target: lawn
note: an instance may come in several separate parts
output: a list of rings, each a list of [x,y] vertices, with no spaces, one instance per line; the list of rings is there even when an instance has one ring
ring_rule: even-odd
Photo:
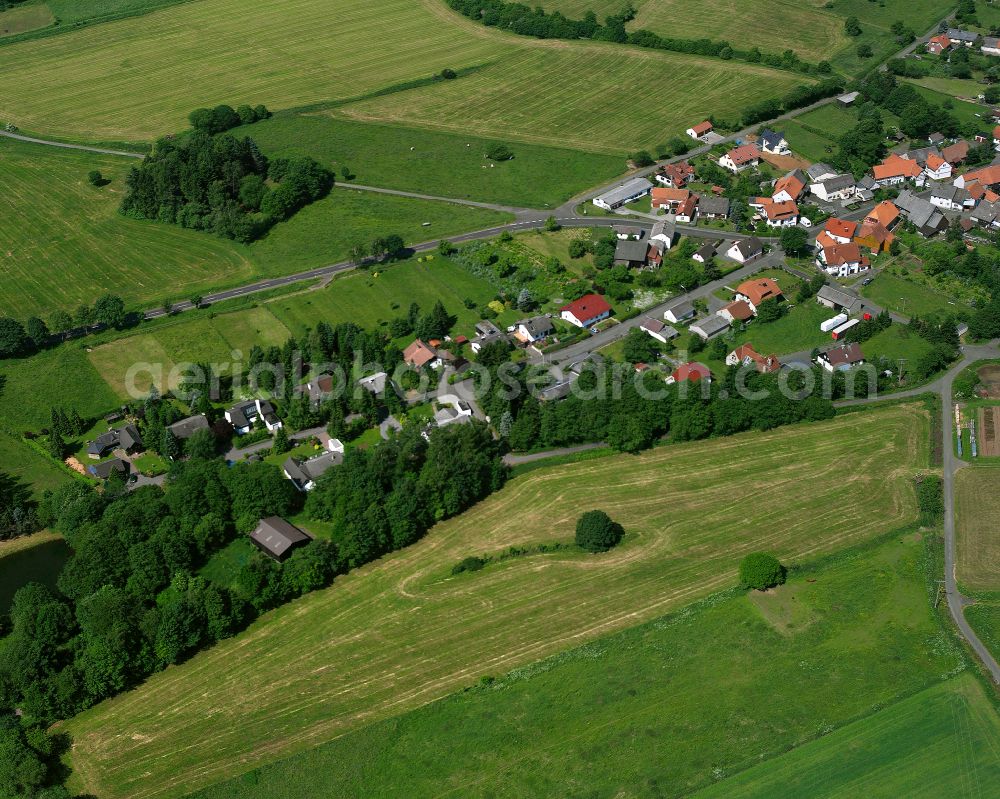
[[[874,279],[872,283],[861,289],[863,296],[884,308],[910,316],[924,316],[934,313],[952,313],[957,310],[955,302],[942,292],[882,271]]]
[[[976,80],[931,76],[917,79],[911,81],[916,84],[954,98],[963,97],[975,100],[983,91],[985,87]]]
[[[989,593],[1000,592],[1000,537],[996,534],[1000,526],[1000,469],[984,467],[968,467],[958,472],[955,479],[955,492],[957,548],[956,573],[961,585],[972,593],[983,592]]]
[[[0,82],[0,117],[26,130],[73,138],[143,142],[184,127],[191,109],[223,103],[263,103],[273,109],[331,106],[379,94],[383,100],[351,106],[352,117],[410,121],[429,127],[615,154],[663,140],[665,135],[711,113],[730,112],[810,80],[801,75],[713,59],[638,50],[611,44],[538,40],[510,35],[465,19],[435,0],[386,0],[376,6],[337,0],[295,0],[291,3],[247,5],[239,0],[203,0],[5,48],[3,78]],[[459,72],[458,80],[436,81],[424,90],[399,91],[425,81],[446,67]],[[643,104],[621,102],[623,84],[634,97],[661,96],[656,115]],[[394,44],[359,52],[358,43],[375,40]],[[664,97],[665,84],[679,88]],[[253,31],[253,46],[247,46],[247,31]]]
[[[0,542],[0,616],[6,615],[9,611],[11,602],[16,591],[27,584],[35,582],[54,587],[58,575],[70,554],[70,548],[58,534],[49,532],[40,532],[31,535]]]
[[[1000,722],[976,680],[967,674],[940,685],[941,675],[963,665],[962,656],[949,642],[929,607],[922,559],[924,544],[907,535],[798,574],[777,592],[749,597],[736,591],[549,658],[405,715],[366,727],[328,744],[195,795],[199,799],[316,799],[335,796],[479,797],[681,797],[736,773],[707,792],[712,796],[827,796],[819,775],[842,780],[866,776],[876,790],[847,796],[912,796],[912,792],[878,792],[878,776],[903,789],[920,775],[957,788],[974,772],[986,786],[997,777]],[[773,765],[780,780],[751,792],[746,780]],[[916,708],[899,699],[930,684]],[[851,771],[829,773],[834,752]],[[923,757],[916,763],[892,763],[896,753]],[[807,767],[786,775],[789,760]],[[907,738],[906,731],[933,733],[927,738]],[[802,621],[789,627],[790,605]],[[730,781],[743,788],[743,794],[726,790]]]
[[[589,187],[610,180],[625,170],[625,161],[619,157],[520,143],[513,150],[515,158],[504,162],[492,162],[483,155],[497,140],[400,126],[361,123],[330,114],[281,114],[236,132],[252,136],[269,156],[309,155],[337,170],[339,179],[343,165],[350,168],[357,183],[413,191],[424,194],[540,208],[557,205]]]
[[[436,130],[475,133],[484,136],[617,154],[641,147],[653,147],[711,114],[734,116],[743,108],[766,98],[781,95],[809,78],[756,65],[593,42],[548,41],[536,46],[525,46],[465,77],[353,103],[339,110],[355,119],[403,122]],[[655,114],[640,98],[657,97]],[[629,99],[624,98],[622,87],[627,86]]]
[[[638,456],[615,456],[530,472],[458,518],[439,524],[420,542],[338,579],[333,585],[266,615],[243,634],[154,677],[135,690],[83,713],[65,724],[74,741],[72,789],[106,797],[175,796],[239,774],[249,766],[307,749],[357,728],[441,698],[487,674],[501,674],[604,635],[646,621],[734,583],[738,560],[746,551],[767,549],[793,566],[913,522],[917,514],[911,477],[928,462],[928,416],[920,405],[896,405],[822,423],[658,449]],[[625,527],[626,539],[616,551],[596,558],[568,552],[509,559],[475,574],[450,577],[451,567],[465,557],[543,542],[568,541],[582,507],[602,507]],[[731,499],[735,480],[748,497],[766,493],[769,500],[752,514]]]
[[[837,150],[836,137],[828,137],[804,126],[797,120],[787,120],[782,123],[782,127],[789,145],[794,152],[813,162],[826,161],[836,154]]]
[[[908,80],[916,88],[917,92],[931,103],[937,105],[941,105],[947,101],[951,102],[950,112],[962,123],[973,122],[983,127],[989,125],[989,107],[956,99],[949,94],[938,91]]]
[[[8,178],[0,203],[0,266],[8,279],[0,285],[0,313],[23,319],[32,314],[47,317],[58,308],[70,312],[110,291],[121,296],[129,306],[156,307],[165,299],[186,300],[193,295],[346,260],[353,245],[395,232],[410,244],[501,224],[512,219],[512,215],[459,205],[335,188],[329,196],[307,207],[249,247],[207,234],[170,225],[126,219],[117,212],[131,159],[93,155],[0,139],[0,167]],[[96,168],[112,183],[97,189],[88,183],[87,173]]]
[[[833,315],[829,309],[812,300],[807,300],[790,308],[784,316],[774,322],[764,323],[757,321],[752,322],[745,331],[735,333],[734,347],[749,341],[759,353],[782,355],[809,350],[830,342],[830,335],[820,330],[820,324]]]
[[[215,552],[209,559],[198,571],[198,575],[220,586],[228,587],[232,586],[240,570],[246,563],[256,549],[247,535],[240,535],[223,548]]]
[[[790,799],[850,799],[854,797],[900,797],[932,799],[943,796],[980,798],[984,786],[1000,784],[1000,717],[978,681],[969,673],[932,687],[780,757],[766,761],[694,795],[696,799],[745,799],[781,796]]]
[[[901,360],[907,361],[903,366],[904,374],[912,370],[918,358],[932,350],[932,345],[905,325],[893,324],[887,329],[877,334],[861,345],[862,351],[867,359],[871,361],[883,356],[895,365]]]

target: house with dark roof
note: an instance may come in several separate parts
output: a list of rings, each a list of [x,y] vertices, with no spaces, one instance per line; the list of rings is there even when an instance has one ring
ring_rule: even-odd
[[[703,196],[699,199],[698,208],[698,212],[701,218],[705,220],[723,220],[728,219],[730,211],[730,200],[725,197]]]
[[[342,451],[329,451],[309,459],[303,459],[295,457],[290,457],[283,463],[283,473],[299,491],[308,491],[314,488],[317,480],[332,467],[337,466],[343,463],[344,455]]]
[[[308,534],[278,516],[272,516],[260,520],[257,526],[250,534],[251,541],[263,552],[276,561],[282,561],[291,554],[294,549],[305,545],[312,540]]]
[[[716,245],[712,243],[707,243],[701,247],[692,255],[692,259],[700,263],[706,263],[713,259],[716,253]]]
[[[816,362],[825,369],[831,372],[847,370],[864,364],[864,357],[860,345],[854,341],[850,343],[841,345],[821,353],[816,357]]]
[[[845,311],[849,314],[854,313],[861,305],[861,299],[852,294],[850,294],[836,287],[828,285],[824,285],[817,293],[816,298],[818,303],[834,310],[839,311]]]
[[[243,435],[250,432],[255,421],[259,419],[264,423],[268,431],[272,432],[283,426],[278,417],[273,405],[267,400],[254,399],[238,402],[224,412],[225,418],[232,426],[237,435]]]
[[[131,463],[122,459],[116,457],[103,462],[89,466],[88,469],[92,476],[102,480],[108,480],[113,474],[117,474],[127,479],[131,474]]]
[[[692,303],[687,301],[682,301],[667,308],[664,312],[664,319],[669,322],[679,323],[691,318],[695,315],[695,309]]]
[[[528,319],[522,320],[516,324],[516,336],[522,341],[526,343],[534,343],[545,339],[554,332],[554,327],[550,319],[544,316],[538,316]]]
[[[640,240],[625,239],[627,240],[618,240],[615,248],[614,261],[615,265],[625,265],[630,267],[641,268],[645,266],[649,247],[648,242]]]
[[[821,200],[828,202],[840,201],[854,197],[856,192],[856,182],[853,175],[847,174],[828,175],[822,179],[810,184],[810,192]]]
[[[659,320],[647,317],[640,324],[640,329],[656,340],[662,343],[667,343],[671,340],[679,335],[678,331],[672,327]]]
[[[908,190],[903,190],[895,200],[895,204],[900,210],[917,229],[918,233],[925,237],[930,237],[946,229],[949,221],[928,201],[918,197]]]
[[[696,334],[701,338],[706,341],[728,330],[730,326],[729,321],[723,316],[716,314],[712,314],[691,323],[689,327],[690,331]]]
[[[767,153],[778,155],[788,155],[791,151],[783,133],[777,132],[770,129],[763,130],[758,138],[758,144],[761,150]]]
[[[188,417],[168,426],[168,429],[177,440],[182,441],[188,439],[196,432],[200,430],[208,430],[210,427],[207,417],[203,414]]]
[[[676,227],[674,221],[670,220],[664,220],[655,222],[651,230],[649,238],[650,242],[659,242],[663,244],[666,249],[670,249],[676,237]]]
[[[116,449],[121,449],[130,455],[143,450],[143,443],[138,430],[134,425],[128,424],[121,428],[110,430],[99,436],[88,444],[87,453],[90,458],[97,459],[104,457]]]
[[[729,248],[726,252],[726,256],[741,263],[745,263],[763,255],[763,244],[755,235],[748,238],[736,240]]]

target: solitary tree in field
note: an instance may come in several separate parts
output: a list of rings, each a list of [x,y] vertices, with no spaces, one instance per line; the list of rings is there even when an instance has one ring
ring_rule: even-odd
[[[103,176],[101,172],[97,170],[93,170],[88,173],[88,180],[91,185],[98,187],[104,185],[104,180]]]
[[[493,145],[492,144],[485,154],[490,159],[496,161],[505,161],[513,158],[513,153],[507,145],[499,143]]]
[[[577,522],[575,540],[577,545],[590,552],[605,552],[619,543],[623,535],[623,528],[611,519],[605,512],[598,510],[592,510],[583,514]]]
[[[767,553],[757,552],[746,555],[740,563],[739,572],[741,585],[745,588],[759,590],[765,590],[771,587],[783,584],[786,578],[786,569],[774,556]]]

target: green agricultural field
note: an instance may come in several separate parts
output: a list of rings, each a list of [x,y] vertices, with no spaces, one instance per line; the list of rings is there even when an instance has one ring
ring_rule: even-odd
[[[55,18],[48,6],[43,3],[28,3],[22,6],[14,6],[0,13],[0,40],[5,37],[21,34],[49,26],[54,22]]]
[[[346,260],[354,244],[368,244],[377,237],[393,233],[400,234],[408,245],[449,237],[465,231],[492,228],[513,221],[514,215],[449,203],[428,201],[351,189],[338,185],[327,197],[307,206],[272,230],[267,236],[251,245],[251,255],[263,275],[272,277]]]
[[[924,316],[935,313],[954,313],[960,306],[957,302],[937,289],[933,289],[903,278],[883,271],[876,276],[871,284],[861,289],[863,296],[884,308],[911,316]]]
[[[652,147],[712,113],[734,119],[744,107],[769,97],[779,96],[809,78],[753,65],[658,51],[630,49],[614,44],[549,42],[559,47],[525,47],[463,78],[353,103],[340,110],[355,119],[403,122],[428,128],[616,154],[642,147]],[[653,113],[641,98],[657,97]]]
[[[37,431],[49,424],[51,407],[57,405],[66,409],[75,408],[85,418],[102,416],[119,405],[119,400],[92,365],[83,346],[77,341],[38,354],[30,358],[0,362],[0,426],[18,434],[28,431]]]
[[[1000,722],[976,681],[968,674],[940,685],[941,674],[962,666],[962,655],[951,646],[929,608],[921,542],[908,535],[797,574],[779,590],[749,597],[736,591],[528,666],[418,710],[366,727],[332,742],[195,795],[199,799],[317,799],[336,796],[477,797],[512,796],[681,797],[708,785],[710,796],[826,797],[819,774],[843,780],[889,766],[896,751],[914,755],[925,746],[940,756],[921,766],[893,764],[912,779],[944,775],[960,789],[962,777],[977,772],[985,785],[997,774]],[[774,764],[781,786],[757,792],[728,793],[725,787]],[[847,734],[856,741],[837,754],[850,757],[850,771],[827,775],[829,758]],[[918,708],[891,703],[930,684]],[[803,758],[818,770],[785,774],[785,761]],[[889,742],[855,730],[867,723],[897,736]],[[933,731],[934,737],[906,740],[901,725]],[[950,703],[972,727],[955,729]],[[841,726],[886,704],[889,708],[856,724]],[[846,796],[911,796],[877,791]],[[904,774],[893,774],[893,784],[906,786]],[[931,718],[914,719],[914,710],[932,713]],[[890,645],[897,657],[883,656]],[[795,790],[804,782],[814,790]]]
[[[358,123],[331,112],[327,114],[281,114],[236,132],[252,136],[269,156],[309,155],[339,171],[345,165],[351,170],[357,183],[413,191],[425,194],[532,207],[555,206],[587,188],[610,180],[625,170],[623,158],[520,143],[514,149],[514,159],[493,164],[484,154],[497,140],[398,126]]]
[[[193,295],[346,260],[352,246],[392,232],[402,235],[409,244],[499,225],[514,218],[508,214],[451,204],[335,188],[329,195],[272,229],[266,237],[248,247],[208,234],[164,224],[126,219],[117,212],[131,159],[95,155],[0,139],[0,165],[7,180],[0,204],[0,269],[6,278],[0,285],[0,312],[23,319],[30,315],[48,316],[58,308],[69,312],[109,291],[121,295],[129,306],[154,307],[164,299],[185,300]],[[94,168],[112,182],[98,189],[90,185],[86,176]]]
[[[103,293],[114,292],[130,303],[152,303],[169,293],[184,297],[225,281],[231,285],[252,280],[256,274],[245,249],[219,238],[178,227],[127,219],[117,213],[131,159],[91,154],[0,139],[0,169],[4,177],[4,190],[0,196],[0,270],[5,278],[0,284],[0,312],[23,318],[33,314],[47,316],[57,308],[71,312],[82,303],[90,304]],[[111,183],[98,189],[88,184],[87,173],[96,168]]]
[[[5,38],[33,38],[64,33],[80,26],[104,22],[121,17],[140,15],[184,0],[89,0],[85,3],[75,0],[29,0],[0,14],[0,42]],[[58,19],[59,25],[53,24]]]
[[[8,613],[14,594],[23,586],[33,582],[41,583],[51,587],[55,586],[56,579],[70,553],[69,547],[58,534],[49,532],[41,532],[30,535],[0,542],[0,616]]]
[[[125,399],[144,396],[153,382],[162,390],[177,388],[184,374],[177,364],[243,362],[254,344],[264,347],[283,344],[290,335],[288,329],[265,308],[258,307],[212,317],[202,313],[181,316],[172,324],[159,326],[150,332],[141,332],[114,340],[94,348],[89,354],[90,361],[118,397]],[[132,379],[127,377],[130,368],[138,364],[149,364]]]
[[[52,461],[37,452],[19,438],[5,430],[0,430],[0,470],[11,476],[23,486],[30,487],[34,494],[38,495],[47,489],[53,489],[72,479],[70,474]]]
[[[295,0],[291,3],[247,5],[239,0],[203,0],[31,42],[13,43],[4,49],[4,69],[0,87],[0,117],[28,130],[61,137],[108,141],[145,141],[184,127],[191,109],[221,103],[261,102],[273,109],[338,105],[356,98],[384,94],[381,103],[351,106],[353,117],[411,121],[423,126],[616,154],[658,141],[711,113],[732,113],[750,102],[777,95],[809,79],[787,72],[666,53],[655,53],[609,44],[539,40],[506,34],[460,17],[437,0],[387,0],[375,6],[336,0]],[[390,93],[429,79],[446,67],[462,73],[457,80],[435,82],[424,90]],[[631,97],[663,97],[654,114],[641,102],[622,102],[623,85]],[[356,43],[375,40],[394,44],[360,53]],[[253,47],[247,47],[247,31],[253,31]],[[684,87],[665,95],[664,86]]]
[[[64,725],[74,742],[72,789],[111,799],[179,795],[241,773],[254,765],[307,749],[355,729],[446,696],[488,674],[502,674],[600,636],[646,621],[734,583],[741,554],[766,548],[793,566],[912,523],[918,515],[911,477],[928,463],[928,413],[914,404],[885,407],[822,423],[658,449],[638,456],[615,456],[530,472],[459,517],[436,526],[423,541],[340,578],[331,586],[266,615],[245,633],[148,680],[142,687],[83,713]],[[450,577],[451,567],[465,557],[544,542],[568,541],[580,511],[600,506],[625,527],[626,539],[614,552],[595,557],[566,552],[509,559],[478,573]],[[736,479],[747,496],[768,495],[768,502],[751,515],[731,497]],[[875,644],[848,634],[853,648]],[[854,464],[846,477],[839,464]],[[908,609],[900,619],[917,619]]]
[[[933,799],[945,795],[973,799],[986,795],[985,787],[1000,782],[1000,717],[978,681],[969,673],[935,686],[780,757],[758,765],[695,795],[696,799],[759,799],[778,795],[792,799],[848,799],[852,797],[907,797],[911,799]]]
[[[983,93],[984,85],[975,80],[932,76],[913,80],[915,84],[955,98],[962,97],[974,99]]]
[[[1000,526],[1000,469],[984,467],[962,469],[955,477],[955,491],[957,548],[956,573],[961,585],[973,592],[1000,592],[1000,537],[996,534]]]
[[[857,124],[857,116],[854,110],[846,108],[836,104],[828,104],[795,118],[797,122],[833,139],[837,139],[850,128]]]
[[[964,612],[966,619],[973,628],[983,643],[995,657],[1000,656],[1000,602],[996,601],[977,600],[973,605],[966,607]]]
[[[450,314],[458,317],[456,330],[471,337],[474,325],[480,318],[476,311],[465,307],[464,300],[469,299],[479,306],[493,299],[495,292],[486,282],[473,276],[447,259],[435,255],[432,259],[419,262],[415,259],[388,267],[376,273],[357,273],[344,276],[334,281],[326,288],[268,302],[265,307],[295,333],[299,334],[323,321],[333,324],[351,321],[365,328],[375,328],[397,316],[405,315],[411,303],[416,301],[426,312],[440,299]]]

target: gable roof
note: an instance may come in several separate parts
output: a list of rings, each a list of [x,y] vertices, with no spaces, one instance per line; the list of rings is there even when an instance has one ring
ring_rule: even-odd
[[[745,239],[740,239],[734,242],[734,245],[744,258],[746,258],[763,251],[763,243],[755,236],[751,236]]]
[[[851,365],[862,362],[865,359],[860,346],[856,341],[830,349],[819,356],[825,358],[832,366]]]
[[[280,517],[272,516],[260,520],[257,526],[250,534],[250,538],[269,554],[279,559],[297,544],[308,542],[312,539],[301,530]]]
[[[798,199],[804,191],[808,181],[808,177],[800,170],[796,169],[779,178],[775,183],[772,192],[772,196],[776,195],[782,191],[787,192],[792,199]]]
[[[614,256],[615,261],[641,262],[645,261],[648,250],[648,242],[641,240],[627,239],[617,241]]]
[[[570,312],[575,318],[582,322],[602,315],[611,311],[611,307],[602,296],[595,294],[587,294],[577,300],[562,307],[560,311]]]
[[[870,211],[866,217],[866,222],[876,222],[888,228],[899,218],[899,210],[895,204],[889,200],[884,200],[878,204]]]
[[[730,207],[730,201],[727,197],[705,196],[701,196],[698,205],[701,215],[728,215]]]
[[[131,472],[131,467],[129,463],[116,457],[90,467],[91,473],[100,479],[107,479],[115,472],[127,477]]]
[[[707,120],[692,126],[691,129],[695,134],[700,136],[712,130],[713,126],[711,122]]]
[[[857,227],[857,223],[847,220],[842,220],[835,217],[830,217],[824,225],[824,230],[832,236],[835,236],[849,239],[853,237]]]
[[[976,181],[985,186],[1000,184],[1000,165],[990,165],[979,169],[970,171],[964,175],[964,182],[967,184],[972,181]]]
[[[190,437],[199,430],[210,428],[207,418],[204,414],[194,416],[188,417],[168,426],[168,428],[175,437],[181,441]]]
[[[758,372],[765,373],[777,372],[780,368],[781,364],[776,355],[765,356],[757,352],[750,343],[744,343],[730,353],[738,362],[743,363],[749,361],[753,363]]]
[[[784,134],[770,129],[764,129],[759,136],[759,141],[770,148],[773,149],[780,145],[781,142],[785,140]]]
[[[825,284],[817,293],[817,298],[821,300],[826,300],[836,305],[846,308],[852,308],[859,300],[857,297],[844,291],[837,287]]]
[[[968,155],[969,143],[963,139],[959,141],[947,146],[942,149],[942,157],[951,164],[955,165],[965,160]]]
[[[766,300],[783,296],[783,293],[777,283],[772,278],[758,278],[745,281],[737,286],[736,293],[747,297],[752,305],[757,306],[762,302]]]
[[[675,381],[679,383],[684,381],[697,382],[703,379],[711,379],[711,372],[709,368],[703,364],[696,362],[688,362],[676,368],[671,374]]]
[[[680,203],[687,200],[691,194],[689,190],[680,188],[660,187],[654,187],[651,191],[652,203],[659,204],[666,202],[673,203]]]
[[[883,162],[872,167],[872,173],[877,181],[896,177],[915,178],[921,174],[922,170],[916,161],[903,158],[895,153],[891,153]]]
[[[847,244],[836,244],[823,248],[823,256],[824,260],[828,266],[840,266],[846,264],[867,262],[867,259],[862,256],[860,248],[858,244],[852,242]]]
[[[739,321],[745,321],[753,317],[753,311],[749,304],[742,300],[736,300],[725,305],[721,310],[726,312],[735,319]]]
[[[405,362],[419,368],[433,361],[437,356],[436,352],[427,344],[418,338],[405,348],[403,352],[403,358]]]
[[[739,165],[749,163],[760,158],[761,152],[755,144],[744,144],[729,151],[726,155],[734,164]]]

